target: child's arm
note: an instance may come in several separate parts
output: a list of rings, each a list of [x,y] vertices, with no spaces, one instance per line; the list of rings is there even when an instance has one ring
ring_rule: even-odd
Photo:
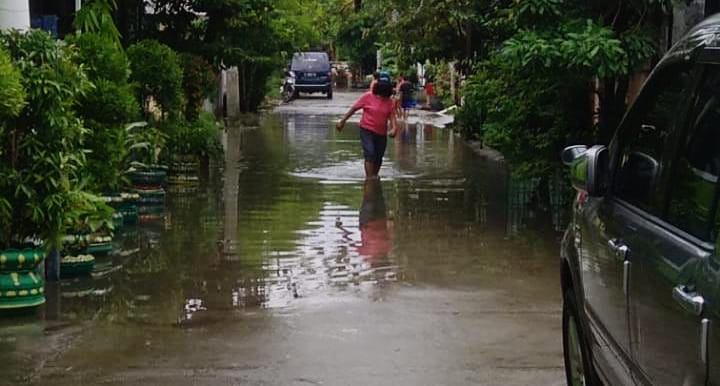
[[[341,132],[347,120],[359,110],[362,109],[365,104],[366,99],[368,94],[365,94],[355,103],[343,117],[336,125],[336,129]]]
[[[336,129],[341,132],[347,120],[359,110],[363,108],[356,105],[350,108],[350,109],[336,125]]]

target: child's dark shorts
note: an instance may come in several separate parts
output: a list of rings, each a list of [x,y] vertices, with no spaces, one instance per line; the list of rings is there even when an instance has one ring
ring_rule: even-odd
[[[381,166],[387,143],[387,137],[384,135],[379,135],[374,132],[360,127],[360,136],[365,160],[372,162],[378,167]]]

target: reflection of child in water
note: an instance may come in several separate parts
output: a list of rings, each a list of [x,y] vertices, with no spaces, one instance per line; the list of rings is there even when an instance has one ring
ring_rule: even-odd
[[[361,244],[357,249],[359,254],[372,260],[380,258],[386,257],[392,248],[392,237],[391,233],[392,221],[387,219],[387,211],[380,183],[378,180],[366,180],[364,188],[363,199],[359,215],[359,224],[361,235]]]

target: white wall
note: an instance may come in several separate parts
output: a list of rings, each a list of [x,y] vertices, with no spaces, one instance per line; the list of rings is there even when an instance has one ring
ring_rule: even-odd
[[[4,30],[11,29],[26,30],[30,28],[29,0],[2,0],[0,3],[0,29]]]

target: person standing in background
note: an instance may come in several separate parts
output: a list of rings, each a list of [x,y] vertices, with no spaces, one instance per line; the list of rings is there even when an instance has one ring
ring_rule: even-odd
[[[428,109],[432,109],[432,102],[435,96],[436,95],[432,78],[428,78],[425,85],[426,101],[426,105]]]
[[[403,74],[399,74],[397,82],[395,86],[394,91],[393,98],[395,106],[395,110],[397,115],[401,119],[402,115],[401,98],[401,93],[400,88],[404,81],[404,77]]]
[[[338,71],[335,64],[331,68],[331,76],[332,86],[333,88],[337,87],[337,83]]]
[[[411,108],[415,107],[415,102],[413,94],[413,86],[411,82],[404,78],[402,78],[402,82],[398,85],[400,105],[402,114],[401,116],[403,121],[407,122],[409,114]]]

